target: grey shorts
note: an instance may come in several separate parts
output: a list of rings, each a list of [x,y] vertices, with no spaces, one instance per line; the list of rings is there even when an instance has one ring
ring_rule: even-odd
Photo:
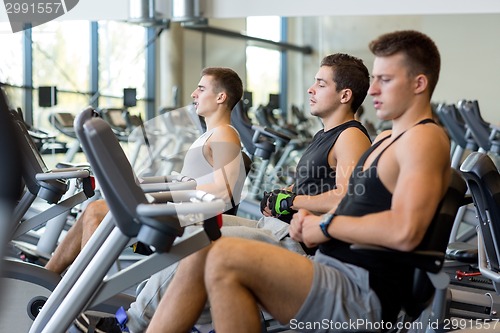
[[[382,311],[380,302],[376,294],[369,286],[369,272],[361,267],[344,263],[334,258],[323,254],[318,249],[313,260],[314,270],[312,287],[304,303],[295,317],[289,323],[291,329],[301,332],[328,332],[379,331],[385,328],[381,318]]]

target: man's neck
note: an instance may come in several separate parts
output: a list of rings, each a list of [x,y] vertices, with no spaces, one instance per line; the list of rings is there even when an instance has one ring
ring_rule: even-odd
[[[392,131],[391,135],[395,137],[412,127],[419,122],[424,119],[433,118],[431,106],[428,102],[427,105],[424,105],[417,108],[413,108],[406,111],[400,116],[392,120]]]
[[[206,117],[205,118],[205,122],[207,127],[207,131],[215,128],[222,125],[228,125],[231,123],[230,120],[230,112],[227,110],[218,110],[218,111]]]
[[[339,109],[332,112],[327,116],[321,119],[323,123],[324,127],[324,131],[327,131],[337,126],[344,123],[355,119],[352,111],[344,109]]]

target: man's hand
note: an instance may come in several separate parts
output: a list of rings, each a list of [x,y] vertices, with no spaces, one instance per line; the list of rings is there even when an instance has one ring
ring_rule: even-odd
[[[272,216],[272,213],[270,209],[269,208],[269,198],[272,192],[268,192],[264,191],[264,194],[260,204],[260,210],[263,215],[267,217]]]
[[[299,209],[299,211],[293,215],[293,216],[290,222],[289,232],[289,236],[294,240],[298,242],[303,242],[303,223],[306,217],[313,214],[311,212],[305,209]]]
[[[296,194],[292,192],[285,190],[275,190],[271,192],[268,198],[268,208],[270,209],[273,216],[278,217],[284,215],[290,215],[294,214],[297,210],[292,209],[293,201],[296,196]]]
[[[301,226],[302,228],[302,241],[307,247],[312,248],[316,247],[316,246],[329,240],[323,233],[320,227],[320,223],[322,218],[322,216],[315,215],[311,214],[307,214],[309,215],[304,216],[303,221]],[[294,215],[299,215],[298,213]]]

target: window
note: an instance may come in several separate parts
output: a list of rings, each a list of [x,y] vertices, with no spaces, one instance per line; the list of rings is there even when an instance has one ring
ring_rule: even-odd
[[[34,104],[33,115],[34,125],[43,128],[50,128],[48,117],[49,111],[61,111],[77,113],[90,103],[88,94],[90,78],[90,30],[88,21],[64,21],[62,22],[51,22],[32,28],[33,47],[33,85],[35,89],[33,97]],[[38,107],[38,90],[39,86],[57,86],[57,105],[49,108]]]
[[[0,82],[6,84],[5,90],[7,94],[12,107],[23,107],[23,92],[22,88],[23,82],[23,40],[24,36],[22,32],[13,34],[9,22],[5,22],[0,24],[0,43],[2,51],[0,54]]]
[[[280,51],[254,46],[247,46],[246,51],[247,63],[246,61],[247,78],[246,89],[252,92],[253,106],[269,104],[269,94],[278,94],[280,91]],[[266,17],[247,17],[247,34],[250,36],[273,40],[280,41],[281,30],[280,25],[281,18],[273,15]]]
[[[135,88],[137,91],[137,98],[144,98],[146,94],[145,91],[146,69],[146,29],[141,26],[121,22],[109,21],[99,22],[99,90],[100,94],[99,103],[99,107],[123,107],[123,88]],[[141,110],[145,110],[144,103],[137,103]]]

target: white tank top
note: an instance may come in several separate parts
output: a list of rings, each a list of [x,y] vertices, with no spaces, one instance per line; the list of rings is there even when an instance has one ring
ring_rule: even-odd
[[[213,167],[206,159],[203,153],[203,148],[206,142],[217,128],[214,128],[202,134],[189,148],[184,158],[184,162],[181,174],[195,179],[198,185],[202,185],[212,183],[214,182],[214,171]],[[241,154],[238,155],[239,161],[239,174],[235,184],[231,188],[225,183],[225,188],[229,193],[229,187],[231,192],[227,196],[233,198],[234,205],[237,205],[241,199],[241,195],[246,177],[245,165]],[[226,202],[226,208],[229,209],[234,206],[229,198]],[[236,129],[232,129],[237,133]]]
[[[203,153],[203,147],[214,131],[215,128],[211,130],[204,133],[191,145],[186,154],[184,159],[183,167],[180,174],[196,179],[197,185],[201,185],[213,182],[214,181],[213,174],[213,167],[206,159]]]

